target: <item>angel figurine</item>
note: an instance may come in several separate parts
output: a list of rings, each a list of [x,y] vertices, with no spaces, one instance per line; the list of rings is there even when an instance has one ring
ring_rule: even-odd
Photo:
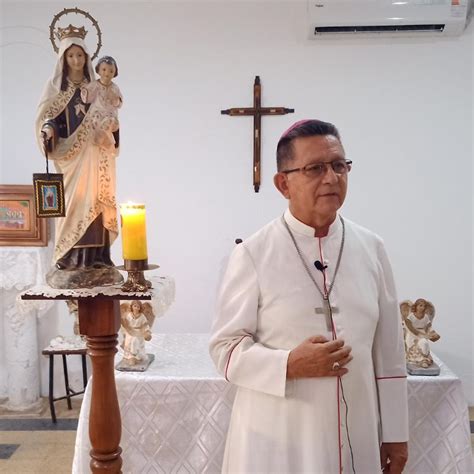
[[[439,366],[433,362],[429,346],[429,341],[435,342],[440,339],[440,335],[432,329],[432,324],[435,314],[435,309],[432,303],[424,299],[420,298],[413,303],[409,300],[403,301],[400,305],[404,330],[405,349],[406,353],[408,372],[413,375],[438,375],[440,371]]]
[[[143,303],[137,300],[134,300],[129,303],[123,303],[120,305],[121,311],[121,330],[123,334],[123,339],[120,346],[123,350],[123,360],[116,366],[117,370],[130,371],[145,371],[154,359],[154,354],[146,354],[145,345],[145,341],[151,340],[152,336],[151,330],[155,317],[152,307],[150,303]]]

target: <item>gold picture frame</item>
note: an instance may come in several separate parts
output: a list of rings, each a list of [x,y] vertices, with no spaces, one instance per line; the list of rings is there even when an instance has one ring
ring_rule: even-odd
[[[33,174],[33,180],[35,203],[36,216],[39,218],[58,217],[65,217],[65,202],[63,178],[63,174],[40,173],[42,174]]]
[[[47,224],[46,219],[37,219],[35,211],[34,189],[32,185],[0,185],[0,246],[47,246],[48,241]]]

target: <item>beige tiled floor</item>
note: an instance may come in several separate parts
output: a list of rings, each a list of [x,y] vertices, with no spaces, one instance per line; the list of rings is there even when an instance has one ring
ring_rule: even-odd
[[[21,412],[17,411],[9,411],[0,406],[0,419],[11,418],[17,419],[24,418],[30,418],[51,419],[48,398],[46,397],[41,398],[40,408],[30,411]],[[80,395],[71,399],[72,410],[68,410],[66,400],[63,400],[55,402],[55,409],[57,418],[66,418],[70,419],[73,418],[77,419],[78,418],[82,401],[82,395]]]
[[[0,444],[16,444],[20,445],[10,458],[6,460],[0,460],[0,473],[5,474],[70,474],[73,460],[76,431],[0,431]],[[77,398],[72,400],[72,411],[67,409],[66,401],[55,402],[57,418],[78,418],[79,414],[81,401]],[[39,413],[33,416],[37,418],[50,418],[49,406],[45,398]],[[31,414],[10,413],[3,410],[0,414],[0,418],[32,418]]]
[[[76,431],[38,431],[34,432],[16,431],[9,431],[7,432],[0,432],[0,443],[15,444],[20,444],[20,446],[10,458],[6,460],[0,460],[0,472],[5,473],[17,474],[22,473],[46,473],[63,474],[70,473],[73,459]]]

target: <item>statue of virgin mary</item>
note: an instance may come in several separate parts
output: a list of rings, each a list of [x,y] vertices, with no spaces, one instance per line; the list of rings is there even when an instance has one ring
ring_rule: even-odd
[[[93,138],[101,115],[81,98],[81,89],[95,79],[92,63],[84,41],[86,34],[84,27],[78,28],[70,25],[66,28],[58,28],[57,35],[60,41],[57,62],[52,76],[45,86],[38,108],[35,126],[39,148],[54,162],[56,170],[64,175],[65,202],[66,216],[57,218],[53,259],[55,268],[47,274],[47,282],[55,288],[70,288],[99,286],[122,282],[121,274],[115,269],[110,257],[110,246],[118,235],[117,211],[115,193],[115,162],[119,147],[118,130],[115,134],[115,146],[106,148],[96,144]]]

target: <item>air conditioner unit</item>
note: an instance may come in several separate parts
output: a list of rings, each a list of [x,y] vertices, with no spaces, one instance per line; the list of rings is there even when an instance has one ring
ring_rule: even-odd
[[[460,35],[464,31],[471,6],[471,0],[326,0],[308,0],[308,9],[311,38],[332,37],[338,35],[372,35],[377,34],[404,35]]]

